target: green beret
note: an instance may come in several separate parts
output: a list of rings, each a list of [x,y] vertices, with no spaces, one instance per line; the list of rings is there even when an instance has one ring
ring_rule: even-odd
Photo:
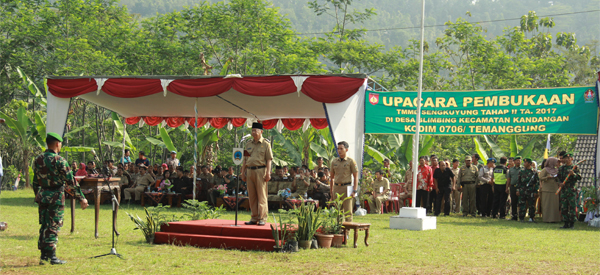
[[[567,152],[564,156],[563,154],[563,157],[572,157],[573,155],[574,154],[570,152],[568,154]]]
[[[522,159],[526,162],[532,162],[532,159],[530,158],[524,158]]]
[[[515,160],[519,160],[523,158],[521,156],[517,156],[513,159]]]
[[[51,132],[47,133],[47,135],[46,139],[48,139],[50,137],[51,137],[59,141],[59,142],[63,142],[63,141],[62,137],[55,133]]]

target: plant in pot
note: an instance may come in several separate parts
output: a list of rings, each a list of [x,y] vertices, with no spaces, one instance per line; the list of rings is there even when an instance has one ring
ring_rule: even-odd
[[[327,211],[327,215],[326,216],[330,222],[330,226],[326,229],[328,233],[334,235],[332,242],[332,246],[337,247],[341,247],[343,242],[343,237],[342,233],[343,227],[343,223],[345,219],[345,216],[350,214],[350,211],[343,212],[343,203],[344,201],[352,199],[352,197],[347,197],[342,199],[342,194],[336,194],[336,198],[329,202],[330,207]]]
[[[334,217],[332,216],[335,212],[330,209],[324,209],[321,213],[322,226],[320,232],[315,234],[318,242],[318,246],[322,248],[330,248],[334,237],[335,225],[336,223]]]
[[[279,223],[277,223],[277,219],[273,213],[273,217],[274,223],[271,223],[270,226],[273,238],[275,241],[274,251],[277,252],[281,252],[283,247],[283,240],[287,235],[287,227],[282,221],[281,214],[277,215],[279,216]]]
[[[306,249],[310,247],[313,238],[316,232],[321,226],[321,221],[319,221],[319,218],[321,211],[320,207],[315,210],[315,205],[311,203],[307,203],[303,202],[298,209],[297,214],[298,224],[296,233],[296,237],[299,242],[299,247]]]
[[[279,209],[279,214],[282,219],[280,221],[287,231],[284,237],[282,234],[281,238],[284,242],[283,246],[282,251],[287,252],[298,252],[298,242],[296,238],[296,227],[297,221],[296,221],[298,209],[293,209],[289,210]]]

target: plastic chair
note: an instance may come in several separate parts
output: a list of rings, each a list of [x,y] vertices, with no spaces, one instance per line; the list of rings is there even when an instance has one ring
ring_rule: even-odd
[[[390,184],[391,192],[391,197],[386,201],[386,205],[391,205],[392,207],[392,211],[397,212],[399,212],[399,194],[402,189],[402,183],[393,183],[395,184]],[[389,213],[389,209],[388,207],[388,211]]]

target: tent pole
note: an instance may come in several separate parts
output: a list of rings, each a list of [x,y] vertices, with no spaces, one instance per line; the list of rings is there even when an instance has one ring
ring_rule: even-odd
[[[418,172],[419,147],[420,125],[421,102],[422,96],[422,87],[423,67],[423,63],[424,35],[424,27],[425,5],[425,0],[422,0],[422,7],[421,30],[420,53],[419,74],[418,85],[417,107],[416,122],[416,129],[413,142],[413,176],[412,203],[412,208],[416,207],[417,176]]]
[[[122,165],[126,164],[124,162],[125,146],[126,141],[125,137],[126,131],[126,126],[125,119],[123,119],[123,130],[122,149],[122,157],[121,162],[124,164]]]
[[[195,106],[194,108],[195,114],[194,131],[195,129],[194,136],[194,162],[193,187],[193,200],[196,200],[196,190],[197,170],[197,133],[198,123],[197,118],[198,120],[197,101],[197,97],[195,100]]]

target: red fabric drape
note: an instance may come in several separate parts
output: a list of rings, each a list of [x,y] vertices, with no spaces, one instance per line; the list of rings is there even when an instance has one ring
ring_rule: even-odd
[[[190,97],[208,97],[217,95],[225,92],[229,90],[233,85],[234,79],[224,79],[220,77],[215,78],[186,79],[180,79],[172,81],[169,86],[169,91],[179,95]]]
[[[234,118],[230,121],[232,121],[232,125],[235,127],[240,127],[244,125],[246,123],[247,119],[245,118]]]
[[[208,121],[208,119],[206,118],[198,118],[198,126],[196,127],[201,127],[205,125]],[[195,118],[188,118],[188,122],[191,127],[194,127],[195,123]]]
[[[97,91],[97,87],[96,81],[92,78],[83,78],[79,79],[47,79],[47,84],[49,92],[53,95],[60,98],[69,98],[74,97],[88,93],[92,92]]]
[[[212,127],[217,128],[215,129],[220,129],[224,127],[228,123],[230,119],[228,118],[210,118],[209,121]]]
[[[189,79],[176,79],[169,84],[169,92],[188,97],[208,97],[217,95],[232,89],[244,94],[254,96],[277,96],[296,92],[296,87],[291,76],[273,76],[255,77],[247,76],[243,78],[230,78],[226,79],[222,77]],[[337,76],[309,76],[303,83],[302,92],[316,101],[326,103],[338,103],[347,99],[358,91],[366,79]],[[133,78],[109,78],[105,83],[102,90],[109,95],[122,98],[133,98],[147,96],[164,91],[159,79]],[[54,95],[61,98],[69,98],[96,91],[97,87],[95,80],[91,78],[80,78],[76,79],[48,79],[48,89]]]
[[[292,78],[289,76],[270,76],[268,77],[245,77],[241,79],[235,79],[234,83],[233,88],[237,91],[244,94],[254,96],[277,96],[292,93],[298,91],[294,83]]]
[[[130,117],[125,119],[125,123],[130,125],[137,124],[141,119],[141,117]]]
[[[174,128],[181,126],[185,122],[185,118],[181,117],[168,117],[167,119],[166,117],[166,122],[169,127]]]
[[[163,118],[161,117],[145,117],[143,118],[145,123],[151,126],[155,126],[159,124],[163,121]]]
[[[293,131],[296,130],[300,129],[302,127],[305,120],[306,119],[282,119],[282,122],[284,126],[288,129]]]
[[[106,81],[101,89],[106,93],[113,96],[123,98],[133,98],[146,96],[161,92],[163,92],[161,84],[160,79],[149,79],[127,78],[111,78]]]
[[[278,119],[273,119],[269,120],[261,121],[261,122],[263,125],[263,129],[271,129],[275,127],[278,121]]]
[[[310,76],[304,81],[302,88],[302,92],[314,100],[323,103],[336,103],[343,102],[356,93],[360,87],[364,84],[365,79],[359,78],[338,77],[332,76]]]
[[[327,119],[312,119],[311,117],[310,121],[313,128],[318,129],[323,129],[329,126],[328,125]]]

